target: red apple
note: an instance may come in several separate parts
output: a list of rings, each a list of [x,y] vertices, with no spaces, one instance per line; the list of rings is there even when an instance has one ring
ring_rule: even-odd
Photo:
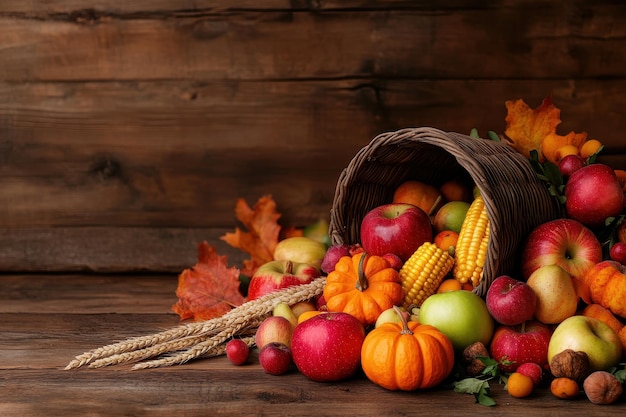
[[[575,154],[570,154],[572,155],[567,155],[559,162],[558,167],[561,174],[566,180],[570,176],[576,171],[584,166],[584,161],[582,157]]]
[[[626,265],[626,242],[616,242],[611,246],[609,254],[611,260],[621,263],[622,265]]]
[[[360,234],[361,245],[367,254],[381,256],[390,253],[396,254],[404,263],[422,243],[432,241],[433,235],[432,225],[429,217],[423,210],[410,204],[397,203],[379,206],[371,210],[366,214],[361,223]]]
[[[260,266],[251,279],[248,288],[248,300],[253,300],[277,290],[295,285],[307,284],[320,276],[320,272],[314,265],[289,261],[270,261]]]
[[[523,281],[518,280],[506,275],[498,277],[493,281],[488,290],[486,296],[486,304],[490,314],[497,322],[507,325],[516,325],[532,319],[535,311],[537,300],[537,296],[531,287]]]
[[[334,271],[335,266],[339,259],[344,256],[350,256],[350,245],[346,244],[335,244],[328,248],[321,263],[321,270],[327,274]]]
[[[382,256],[384,258],[389,262],[390,267],[398,271],[400,270],[403,265],[403,261],[400,258],[400,257],[395,254],[391,253],[389,253]]]
[[[566,198],[565,206],[569,217],[577,220],[589,227],[602,226],[607,218],[617,216],[624,210],[624,193],[617,177],[613,169],[607,165],[599,163],[594,163],[579,169],[570,176],[565,185],[564,194]]]
[[[363,325],[352,315],[340,312],[330,312],[317,315],[298,324],[293,333],[291,348],[294,362],[301,373],[313,381],[323,382],[336,381],[348,378],[354,374],[360,367],[361,346],[365,337],[365,331]]]
[[[578,221],[571,219],[556,219],[541,224],[531,231],[523,247],[521,262],[522,277],[527,280],[533,272],[542,266],[555,264],[563,268],[574,278],[580,279],[586,270],[602,260],[602,250],[600,242],[593,232]]]
[[[525,363],[532,362],[544,367],[548,362],[548,348],[552,332],[551,328],[546,325],[536,321],[529,321],[520,325],[514,326],[508,326],[502,325],[497,328],[494,333],[490,345],[490,356],[499,363],[499,368],[505,372],[514,372],[521,365]],[[504,359],[511,363],[501,363]]]
[[[293,362],[292,357],[292,353],[289,347],[280,343],[271,343],[264,346],[259,352],[259,363],[266,373],[273,375],[281,375],[287,372],[290,368]]]
[[[290,346],[294,328],[289,320],[282,316],[270,316],[263,320],[255,334],[255,342],[258,349],[263,348],[266,344],[273,343],[281,343]]]

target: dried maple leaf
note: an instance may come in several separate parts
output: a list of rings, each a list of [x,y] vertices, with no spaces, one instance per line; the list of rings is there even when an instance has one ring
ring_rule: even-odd
[[[544,138],[549,135],[556,132],[556,128],[560,123],[560,110],[553,105],[550,97],[546,97],[543,101],[541,105],[535,109],[531,109],[523,100],[505,101],[508,113],[505,119],[507,125],[505,133],[512,147],[525,156],[530,158],[530,151],[535,150],[539,153],[539,160],[543,162],[544,158],[541,149],[541,144]]]
[[[183,320],[191,318],[195,320],[206,320],[223,315],[233,307],[241,305],[245,300],[239,290],[239,268],[226,266],[226,256],[220,256],[216,253],[216,249],[205,241],[198,245],[198,262],[191,268],[186,269],[178,276],[178,286],[176,290],[178,301],[172,308]]]
[[[248,231],[244,231],[237,227],[234,233],[227,233],[220,238],[231,246],[242,250],[248,253],[252,258],[243,261],[243,267],[241,272],[246,275],[252,276],[259,266],[274,259],[273,257],[274,250],[279,240],[280,228],[277,222],[281,215],[276,210],[276,204],[271,196],[264,196],[259,199],[252,210],[242,198],[238,199],[235,209],[235,213],[237,218],[245,227]]]

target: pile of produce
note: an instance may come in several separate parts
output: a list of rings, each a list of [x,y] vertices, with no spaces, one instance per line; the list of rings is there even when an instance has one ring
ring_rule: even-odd
[[[222,240],[252,255],[241,268],[233,267],[206,242],[199,244],[198,263],[180,274],[175,312],[190,322],[153,335],[141,336],[86,352],[68,363],[67,369],[134,363],[133,370],[180,364],[196,358],[225,355],[236,367],[250,363],[250,349],[257,349],[261,369],[274,376],[296,371],[317,382],[348,380],[361,370],[370,381],[390,390],[412,391],[440,386],[472,394],[481,405],[495,405],[489,394],[489,382],[501,382],[512,397],[527,397],[541,384],[561,399],[587,398],[594,404],[611,404],[623,398],[626,352],[626,172],[601,163],[602,142],[583,133],[556,134],[560,111],[547,98],[537,109],[531,109],[521,100],[508,102],[507,128],[502,136],[491,132],[483,139],[472,133],[476,140],[501,140],[525,156],[554,199],[563,206],[563,217],[541,223],[530,232],[519,249],[518,268],[493,279],[484,298],[476,294],[494,233],[480,190],[465,178],[453,178],[437,186],[409,177],[396,187],[391,200],[369,211],[360,221],[360,242],[332,245],[328,238],[328,222],[321,221],[302,230],[280,228],[274,201],[266,195],[252,209],[239,200],[235,213],[246,229],[225,235]]]

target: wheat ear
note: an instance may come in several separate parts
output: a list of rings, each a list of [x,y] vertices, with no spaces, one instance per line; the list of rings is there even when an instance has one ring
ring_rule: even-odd
[[[245,328],[245,322],[269,314],[278,303],[284,302],[290,304],[310,299],[322,293],[326,281],[325,277],[320,277],[310,283],[286,288],[245,303],[231,310],[222,316],[205,321],[180,325],[165,331],[150,335],[130,338],[120,342],[100,347],[76,356],[64,369],[68,370],[78,368],[98,360],[129,352],[134,352],[168,342],[175,346],[177,342],[184,338],[194,339],[201,336],[220,335],[231,326],[236,325],[241,329]]]

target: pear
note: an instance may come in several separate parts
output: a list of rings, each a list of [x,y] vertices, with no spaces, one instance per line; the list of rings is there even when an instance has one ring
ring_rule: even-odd
[[[535,318],[539,321],[545,324],[557,324],[576,313],[579,299],[574,286],[571,275],[564,269],[557,265],[544,265],[533,272],[529,277],[527,283],[537,295],[537,303],[535,311]]]
[[[298,323],[298,319],[296,315],[288,304],[284,302],[280,302],[274,307],[272,315],[275,316],[279,316],[284,318],[288,320],[291,324],[294,329]]]

